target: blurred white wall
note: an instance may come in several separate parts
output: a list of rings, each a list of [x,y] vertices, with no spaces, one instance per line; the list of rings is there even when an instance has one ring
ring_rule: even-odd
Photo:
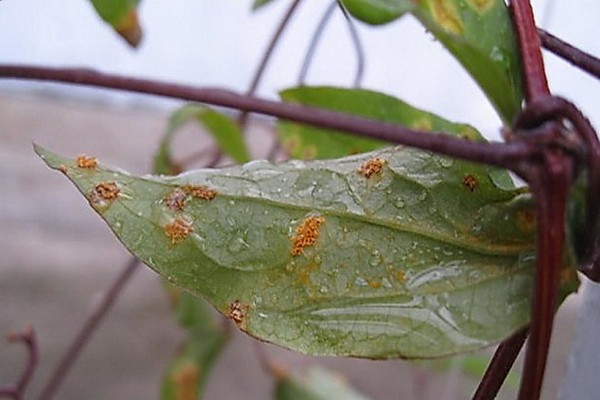
[[[0,0],[0,62],[43,64],[61,66],[87,66],[100,70],[199,85],[222,86],[242,91],[247,87],[253,72],[278,19],[290,4],[290,0],[278,0],[253,15],[250,11],[252,1],[194,0],[144,0],[141,6],[141,17],[146,37],[138,50],[131,50],[104,24],[96,17],[89,2],[78,0]],[[396,95],[417,105],[439,113],[448,118],[472,123],[494,137],[500,123],[489,104],[461,68],[411,17],[385,27],[372,29],[364,25],[359,26],[367,56],[367,68],[364,86]],[[295,83],[309,38],[319,18],[330,3],[326,1],[307,0],[302,5],[275,54],[260,92],[264,96],[275,97],[277,91]],[[539,24],[560,36],[593,53],[600,54],[599,33],[600,2],[593,0],[536,0],[534,4]],[[327,30],[309,77],[309,83],[350,84],[354,73],[355,58],[342,17],[338,15]],[[558,93],[576,101],[598,126],[600,122],[600,112],[595,100],[600,94],[600,83],[573,69],[553,56],[547,56],[551,87]],[[107,96],[116,101],[131,99],[131,95],[77,89],[90,96]],[[6,88],[40,87],[39,82],[32,85],[0,81],[0,89]]]

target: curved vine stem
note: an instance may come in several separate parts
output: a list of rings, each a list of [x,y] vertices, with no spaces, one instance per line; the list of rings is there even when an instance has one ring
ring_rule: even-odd
[[[24,331],[13,333],[7,335],[7,340],[12,343],[19,342],[23,343],[26,347],[28,355],[28,360],[26,366],[16,384],[4,387],[0,387],[0,397],[10,398],[14,400],[22,400],[24,397],[24,393],[34,373],[39,361],[39,351],[35,332],[32,327],[27,327]]]
[[[343,131],[352,134],[410,146],[470,161],[512,169],[521,165],[524,160],[535,158],[539,150],[529,143],[516,141],[512,143],[490,143],[474,142],[441,133],[419,131],[410,129],[397,125],[318,108],[267,100],[251,96],[241,95],[228,90],[209,88],[200,88],[155,81],[101,73],[86,69],[45,68],[19,65],[0,65],[0,77],[59,82],[115,89],[192,101],[268,115],[296,122],[324,128]]]

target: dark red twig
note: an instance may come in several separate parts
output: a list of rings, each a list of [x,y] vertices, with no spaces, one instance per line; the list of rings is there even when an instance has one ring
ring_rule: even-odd
[[[422,132],[396,125],[317,108],[266,100],[250,96],[241,95],[227,90],[211,88],[199,88],[142,79],[131,78],[101,73],[86,69],[47,68],[17,65],[0,65],[0,77],[70,83],[136,92],[194,101],[273,116],[292,121],[330,129],[340,130],[351,134],[369,137],[410,146],[466,160],[509,168],[522,161],[534,157],[538,149],[525,142],[501,143],[482,143],[465,140],[441,133]]]
[[[518,355],[528,335],[528,328],[524,328],[502,342],[495,351],[494,355],[479,384],[477,389],[471,400],[490,400],[495,399]]]
[[[39,359],[39,352],[35,332],[32,327],[28,327],[22,332],[12,333],[7,336],[7,340],[12,343],[18,342],[23,343],[26,347],[28,355],[28,359],[27,364],[16,384],[4,387],[0,387],[0,397],[10,398],[14,400],[22,400],[24,395],[25,390],[33,375],[37,366]]]
[[[526,100],[530,101],[539,97],[544,97],[550,94],[542,56],[540,39],[538,35],[533,13],[529,0],[511,0],[510,7],[514,27],[516,31],[521,55],[523,72],[525,79],[525,86]]]
[[[577,48],[549,33],[541,29],[538,29],[538,33],[543,47],[575,66],[588,73],[596,78],[600,79],[600,59],[593,56]]]
[[[132,257],[130,261],[126,264],[109,289],[105,294],[98,305],[88,317],[83,326],[72,342],[39,395],[37,400],[48,400],[52,399],[84,348],[89,342],[97,327],[110,310],[134,272],[137,268],[140,262],[137,258]]]

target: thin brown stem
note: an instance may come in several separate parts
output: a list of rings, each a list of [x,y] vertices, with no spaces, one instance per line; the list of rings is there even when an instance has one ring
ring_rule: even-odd
[[[22,400],[26,389],[38,364],[39,358],[39,352],[35,332],[32,327],[28,327],[22,332],[12,333],[7,336],[7,340],[12,343],[19,342],[24,344],[27,350],[28,358],[26,366],[16,384],[4,387],[0,387],[0,397],[10,398],[14,400]]]
[[[495,399],[523,346],[528,334],[528,328],[524,328],[511,336],[505,340],[498,346],[490,363],[471,400],[490,400]]]
[[[531,101],[539,97],[546,96],[549,94],[548,84],[546,76],[544,64],[542,56],[540,39],[537,32],[533,12],[529,0],[511,0],[510,7],[519,45],[523,71],[525,79],[525,86],[526,100]]]
[[[512,169],[523,161],[534,157],[538,149],[528,143],[517,141],[510,143],[490,143],[474,142],[437,132],[426,132],[409,129],[401,126],[318,108],[266,100],[250,96],[241,95],[227,90],[211,88],[199,88],[156,81],[105,74],[85,69],[46,68],[17,65],[0,65],[0,77],[70,83],[123,90],[181,99],[263,114],[323,128],[338,130],[353,134],[406,145],[470,161],[488,164]]]
[[[568,62],[595,77],[595,78],[600,79],[600,59],[589,54],[560,39],[553,35],[541,29],[538,29],[538,33],[543,47]]]
[[[90,340],[100,323],[108,313],[135,271],[141,262],[133,256],[130,261],[125,265],[109,289],[104,295],[98,305],[89,316],[53,372],[37,399],[40,400],[48,400],[52,399],[63,382],[79,356]]]
[[[291,19],[295,13],[302,0],[294,0],[285,13],[274,33],[267,47],[255,72],[250,85],[246,93],[249,96],[253,96],[256,92],[265,72],[267,66],[272,57],[274,51]],[[248,111],[244,111],[240,114],[238,122],[244,131],[247,122]]]

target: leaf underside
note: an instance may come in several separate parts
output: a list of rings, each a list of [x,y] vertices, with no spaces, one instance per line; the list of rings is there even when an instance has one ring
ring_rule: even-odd
[[[174,177],[137,177],[99,165],[83,169],[78,162],[35,147],[48,165],[65,172],[128,249],[169,281],[203,297],[250,335],[306,353],[321,355],[348,355],[372,358],[432,358],[480,348],[499,341],[527,323],[532,276],[534,232],[532,201],[523,191],[501,189],[494,184],[485,167],[402,147],[389,148],[343,159],[307,162],[293,161],[275,166],[263,161],[217,170],[199,170]],[[192,188],[211,193],[207,196],[194,196]],[[108,186],[116,195],[106,194]]]

